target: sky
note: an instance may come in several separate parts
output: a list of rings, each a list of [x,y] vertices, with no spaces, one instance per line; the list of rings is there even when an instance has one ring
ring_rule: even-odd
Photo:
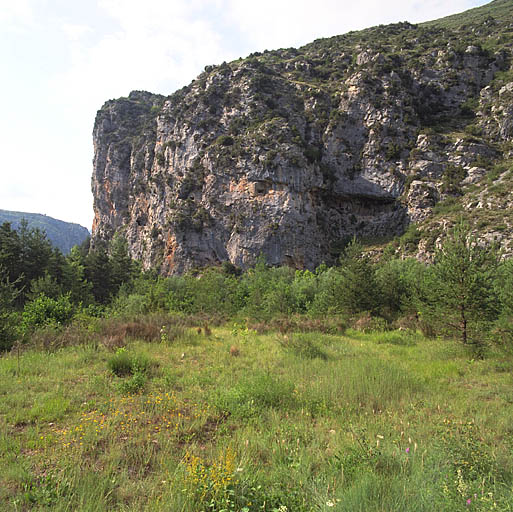
[[[0,151],[0,209],[39,213],[91,228],[93,217],[91,185],[93,151],[92,132],[96,112],[106,100],[128,95],[131,90],[144,90],[167,95],[191,82],[206,66],[245,57],[252,52],[305,45],[318,38],[331,36],[376,25],[401,21],[420,22],[438,18],[485,4],[489,0],[315,0],[68,0],[0,0]]]

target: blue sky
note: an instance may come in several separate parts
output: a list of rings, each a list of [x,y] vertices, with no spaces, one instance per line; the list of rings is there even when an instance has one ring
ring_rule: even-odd
[[[350,2],[339,0],[195,0],[0,0],[0,60],[3,72],[0,82],[0,124],[1,170],[0,209],[41,213],[91,228],[93,214],[90,187],[93,151],[91,135],[96,112],[106,100],[127,95],[132,90],[141,89],[168,95],[189,82],[207,65],[229,61],[256,51],[303,45],[313,40],[375,25],[401,21],[419,22],[434,19],[485,4],[488,0],[362,0]]]

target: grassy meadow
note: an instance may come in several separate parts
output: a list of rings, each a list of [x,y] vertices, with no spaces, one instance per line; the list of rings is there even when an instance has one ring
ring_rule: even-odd
[[[464,345],[448,339],[429,339],[414,331],[365,332],[337,327],[337,322],[297,323],[284,329],[276,325],[229,323],[215,327],[167,318],[152,321],[161,327],[153,338],[133,322],[120,327],[121,320],[102,338],[97,331],[76,333],[73,344],[54,342],[51,333],[30,348],[14,349],[0,358],[0,509],[8,511],[41,510],[64,511],[289,511],[513,511],[513,358],[491,350],[484,359],[475,359]]]

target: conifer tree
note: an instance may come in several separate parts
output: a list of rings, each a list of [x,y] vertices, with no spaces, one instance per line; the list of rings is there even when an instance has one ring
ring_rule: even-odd
[[[447,324],[458,332],[462,342],[466,344],[470,342],[479,344],[478,339],[469,340],[469,325],[493,319],[497,315],[498,302],[494,289],[494,281],[495,273],[499,263],[500,255],[499,251],[495,244],[481,245],[471,233],[469,227],[461,221],[453,229],[440,249],[436,250],[435,263],[432,269],[432,279],[430,283],[432,312],[443,316]]]
[[[373,312],[377,310],[379,303],[378,287],[375,275],[375,269],[367,257],[363,253],[363,246],[353,238],[351,243],[347,246],[341,258],[341,281],[339,291],[339,299],[340,303],[345,310],[353,313],[366,311]]]
[[[107,304],[112,294],[112,273],[110,261],[107,251],[104,244],[100,243],[94,249],[90,251],[86,259],[85,266],[85,276],[87,280],[92,286],[92,292],[96,301],[102,304]]]
[[[123,283],[128,283],[133,278],[134,272],[134,263],[128,252],[128,245],[125,238],[119,234],[116,234],[112,240],[110,247],[111,280],[112,293],[116,294]]]

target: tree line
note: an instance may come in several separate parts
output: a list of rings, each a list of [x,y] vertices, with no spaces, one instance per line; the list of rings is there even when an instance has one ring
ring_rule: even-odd
[[[496,244],[480,244],[466,224],[460,222],[451,230],[442,246],[436,250],[434,262],[428,265],[411,258],[403,259],[388,250],[375,262],[356,239],[349,243],[336,266],[321,265],[314,271],[268,266],[262,256],[252,268],[244,272],[228,262],[216,267],[194,271],[181,276],[162,277],[154,271],[143,272],[138,263],[129,257],[126,241],[117,235],[108,246],[100,244],[91,249],[89,241],[73,248],[67,257],[50,245],[43,233],[24,224],[15,232],[7,222],[0,227],[0,348],[9,349],[16,339],[26,338],[35,328],[48,327],[58,328],[71,322],[75,316],[144,315],[154,312],[219,315],[229,318],[240,317],[266,321],[272,318],[298,314],[314,316],[337,315],[346,319],[359,318],[377,328],[398,327],[421,329],[427,334],[457,337],[465,344],[481,348],[491,341],[511,346],[513,338],[513,261],[504,258]]]

